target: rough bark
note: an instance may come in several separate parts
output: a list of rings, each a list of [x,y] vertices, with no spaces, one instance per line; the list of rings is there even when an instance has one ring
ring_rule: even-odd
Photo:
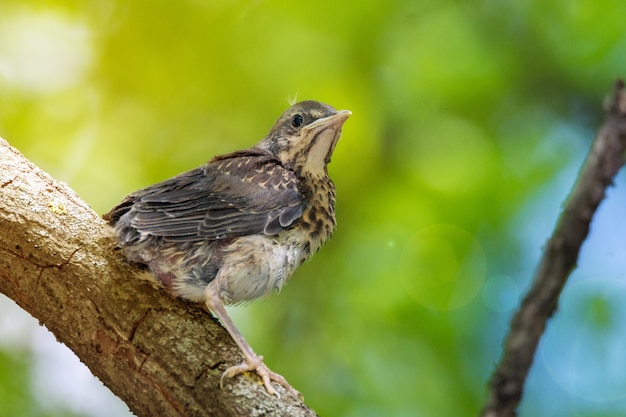
[[[506,417],[515,416],[517,407],[522,397],[524,384],[529,370],[532,364],[535,352],[548,320],[556,310],[560,294],[571,272],[575,268],[581,247],[588,234],[592,217],[605,195],[606,188],[611,184],[612,180],[624,163],[624,156],[626,149],[626,94],[623,81],[617,81],[613,92],[606,102],[606,115],[562,212],[551,237],[548,241],[537,269],[531,287],[513,318],[505,341],[503,354],[491,378],[487,403],[481,414],[484,417]]]
[[[125,261],[100,217],[66,185],[58,182],[32,164],[0,137],[0,291],[12,299],[49,329],[59,341],[67,345],[111,391],[121,398],[137,416],[316,416],[301,401],[288,395],[282,387],[276,387],[281,394],[281,399],[268,395],[257,376],[245,374],[226,381],[224,390],[219,388],[220,374],[230,365],[240,362],[242,358],[228,333],[198,305],[176,299],[148,283],[135,278],[136,268]]]

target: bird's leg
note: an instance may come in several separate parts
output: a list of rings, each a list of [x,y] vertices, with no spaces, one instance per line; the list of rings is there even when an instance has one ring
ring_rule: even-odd
[[[240,349],[244,357],[244,361],[241,364],[230,367],[222,374],[220,381],[220,386],[223,390],[223,384],[224,378],[230,378],[247,371],[254,371],[260,376],[268,393],[279,396],[278,392],[271,386],[271,380],[275,381],[284,387],[291,393],[297,397],[302,398],[302,396],[298,391],[291,387],[284,377],[270,370],[263,362],[263,357],[255,353],[237,328],[227,312],[222,301],[213,289],[209,286],[205,291],[207,307],[216,315]]]

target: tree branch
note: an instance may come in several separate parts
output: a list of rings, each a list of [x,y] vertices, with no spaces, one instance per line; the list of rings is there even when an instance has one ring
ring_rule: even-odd
[[[105,385],[124,401],[137,416],[238,416],[265,415],[316,416],[314,412],[277,385],[281,399],[268,395],[257,376],[246,374],[227,380],[223,391],[219,387],[220,376],[228,366],[241,361],[241,355],[226,331],[199,306],[176,299],[146,282],[135,278],[136,269],[125,261],[100,217],[67,186],[54,180],[27,160],[0,137],[0,290],[36,318],[73,351]]]
[[[605,119],[599,130],[577,180],[570,194],[552,235],[547,244],[535,274],[533,284],[513,318],[505,342],[503,355],[490,381],[488,401],[481,415],[485,417],[507,417],[516,415],[516,409],[521,399],[525,380],[533,360],[535,351],[548,319],[557,308],[558,299],[570,273],[575,268],[581,246],[588,234],[591,220],[597,208],[605,195],[605,190],[624,163],[624,154],[626,150],[626,94],[623,81],[616,81],[613,92],[607,101]]]

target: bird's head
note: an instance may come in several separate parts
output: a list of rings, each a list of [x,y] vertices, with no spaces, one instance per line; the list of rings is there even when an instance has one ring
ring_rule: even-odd
[[[352,113],[347,110],[338,111],[328,105],[315,101],[301,101],[287,109],[278,119],[267,136],[260,142],[258,146],[272,153],[285,165],[305,175],[321,176],[327,174],[327,166],[340,135],[343,124]]]

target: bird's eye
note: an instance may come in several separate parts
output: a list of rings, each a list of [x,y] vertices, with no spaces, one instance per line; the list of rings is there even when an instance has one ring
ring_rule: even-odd
[[[292,126],[298,128],[296,127],[300,127],[303,123],[303,119],[302,115],[298,114],[296,114],[292,119]]]

